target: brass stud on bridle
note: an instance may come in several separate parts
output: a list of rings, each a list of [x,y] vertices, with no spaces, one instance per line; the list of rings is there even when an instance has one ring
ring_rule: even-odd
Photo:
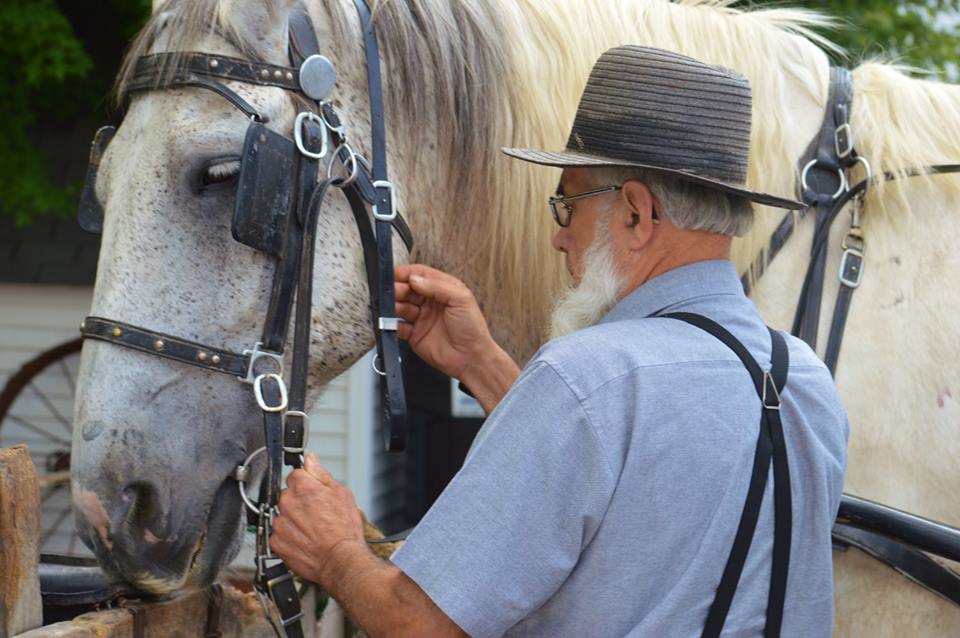
[[[218,68],[219,66],[219,61],[216,59],[211,59],[209,65],[212,68]]]
[[[154,348],[159,351],[164,349],[165,344],[163,340],[159,339],[157,339],[154,343]]]
[[[217,365],[220,363],[221,359],[219,355],[214,355],[211,359],[212,363]]]
[[[205,352],[201,351],[197,353],[197,359],[202,362],[206,361],[209,355]]]
[[[265,80],[269,79],[270,74],[268,69],[263,69],[260,74],[261,78]]]
[[[122,334],[122,330],[118,327],[114,327],[112,331],[112,336],[115,337],[120,337]]]

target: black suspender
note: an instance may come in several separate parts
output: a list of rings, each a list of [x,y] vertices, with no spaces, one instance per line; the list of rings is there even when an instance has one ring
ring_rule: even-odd
[[[774,536],[772,569],[764,634],[766,638],[780,636],[790,553],[792,520],[792,502],[787,454],[780,414],[780,397],[787,379],[789,357],[785,340],[778,332],[768,328],[772,341],[772,368],[769,373],[764,371],[739,340],[717,323],[700,315],[689,313],[671,313],[658,316],[684,321],[709,333],[721,341],[735,353],[749,372],[762,403],[759,433],[748,492],[736,534],[714,601],[709,610],[702,636],[706,638],[719,638],[744,566],[756,526],[772,459],[774,478]]]

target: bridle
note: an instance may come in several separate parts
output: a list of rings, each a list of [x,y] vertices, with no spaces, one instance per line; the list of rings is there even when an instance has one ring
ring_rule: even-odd
[[[853,94],[852,74],[846,69],[832,66],[827,110],[820,132],[799,164],[802,197],[815,216],[815,228],[810,257],[798,301],[791,332],[816,350],[825,276],[825,269],[830,231],[839,214],[851,204],[850,225],[841,243],[842,252],[837,276],[840,283],[823,359],[831,374],[835,374],[847,319],[854,293],[861,284],[864,276],[866,240],[861,224],[862,205],[869,188],[880,180],[960,172],[960,164],[943,164],[919,168],[902,175],[886,173],[875,176],[868,161],[856,151],[850,117]],[[956,561],[960,555],[960,530],[844,493],[832,534],[834,547],[843,552],[851,545],[881,561],[935,594],[960,606],[960,576],[926,554],[925,550]],[[793,213],[788,213],[774,232],[765,253],[760,255],[751,267],[753,278],[757,279],[790,238],[796,225]],[[853,171],[859,166],[864,172],[862,179],[853,182]],[[749,294],[751,282],[749,273],[741,279],[745,290]]]
[[[355,218],[363,250],[377,353],[372,365],[380,378],[383,437],[387,451],[402,451],[405,446],[407,417],[395,313],[392,234],[395,229],[409,251],[412,246],[411,232],[397,210],[393,184],[388,180],[383,100],[378,44],[370,10],[364,0],[354,0],[363,31],[372,127],[372,161],[368,162],[349,144],[347,132],[328,98],[337,78],[332,63],[323,56],[308,14],[301,6],[289,20],[289,67],[199,52],[151,54],[138,59],[127,92],[139,92],[178,87],[199,87],[221,95],[250,120],[244,144],[232,233],[236,240],[275,257],[275,268],[270,298],[261,339],[240,354],[112,319],[90,316],[80,325],[83,338],[95,339],[220,373],[229,374],[250,385],[264,421],[264,446],[252,452],[233,474],[252,523],[256,525],[256,571],[253,585],[275,631],[280,635],[267,606],[268,595],[279,610],[279,623],[289,638],[302,637],[300,602],[290,570],[270,551],[269,538],[279,496],[283,464],[301,468],[309,428],[305,408],[310,338],[313,262],[319,213],[330,186],[343,191]],[[228,87],[224,80],[281,88],[299,97],[308,106],[296,116],[292,140],[265,127],[268,118]],[[113,133],[103,128],[95,138],[78,217],[82,228],[101,233],[104,213],[94,191],[98,163]],[[247,493],[252,464],[259,455],[266,455],[266,471],[256,500]],[[291,315],[295,318],[289,387],[284,379],[284,352]],[[324,172],[320,162],[330,156]]]

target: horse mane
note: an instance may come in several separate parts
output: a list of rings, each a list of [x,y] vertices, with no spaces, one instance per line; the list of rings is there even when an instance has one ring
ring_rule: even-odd
[[[829,78],[825,50],[840,50],[815,30],[836,26],[836,20],[815,11],[783,7],[745,10],[731,6],[734,0],[487,0],[374,0],[372,4],[386,73],[388,132],[394,145],[402,147],[405,174],[421,181],[417,194],[401,183],[403,204],[420,242],[415,257],[457,274],[472,287],[490,315],[512,316],[514,353],[525,359],[542,340],[553,298],[566,279],[561,258],[549,245],[554,229],[544,203],[559,179],[559,171],[512,160],[499,153],[502,146],[560,149],[564,147],[579,97],[594,62],[606,49],[631,42],[670,49],[710,63],[733,67],[751,80],[754,103],[748,187],[790,197],[796,194],[795,135],[788,122],[790,92],[798,87],[816,103],[825,105]],[[853,119],[859,151],[874,163],[874,170],[903,171],[956,156],[960,147],[959,89],[912,79],[893,67],[871,62],[857,69]],[[152,47],[162,26],[167,50],[186,50],[199,39],[216,32],[246,55],[268,60],[278,52],[265,52],[251,27],[238,20],[244,0],[167,0],[134,42],[117,83],[121,94],[134,60]],[[734,244],[734,262],[745,272],[783,216],[779,211],[758,206],[754,230]],[[336,41],[356,55],[358,34],[351,0],[315,0],[311,8],[331,16]],[[435,132],[435,148],[419,152],[425,131]],[[280,12],[277,0],[266,0],[261,11]]]
[[[447,0],[382,0],[374,5],[385,63],[390,69],[391,111],[441,132],[436,153],[450,180],[428,194],[434,199],[415,203],[439,214],[439,219],[414,220],[432,227],[418,256],[463,278],[475,291],[495,325],[498,314],[511,317],[510,329],[523,336],[497,334],[515,342],[513,351],[523,360],[541,343],[546,331],[547,317],[558,289],[567,281],[562,258],[550,246],[554,228],[545,205],[559,178],[559,171],[513,160],[499,153],[502,146],[560,149],[565,145],[579,96],[595,61],[606,49],[631,42],[671,49],[711,63],[733,67],[749,77],[754,88],[753,140],[748,185],[791,197],[798,173],[788,150],[792,132],[784,115],[789,111],[787,83],[798,84],[818,102],[825,102],[829,71],[821,48],[837,49],[814,30],[835,24],[831,19],[809,10],[780,8],[747,11],[731,7],[732,0],[639,0],[454,2]],[[735,247],[735,260],[744,271],[783,215],[770,210],[758,211],[756,228]],[[332,2],[333,13],[352,10],[348,4]],[[437,171],[437,166],[417,166],[417,176]],[[416,129],[401,132],[406,139],[418,139]],[[343,14],[344,29],[354,28]]]

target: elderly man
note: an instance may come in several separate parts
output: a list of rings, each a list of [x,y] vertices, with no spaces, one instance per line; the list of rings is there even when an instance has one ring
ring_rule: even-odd
[[[418,265],[397,268],[398,314],[407,321],[400,333],[423,359],[467,384],[490,414],[461,470],[390,562],[374,557],[365,546],[353,499],[314,459],[292,476],[281,500],[272,545],[296,572],[323,585],[370,635],[471,636],[830,636],[832,621],[831,527],[841,497],[848,425],[829,373],[804,343],[766,328],[729,259],[731,239],[750,228],[753,201],[793,209],[801,204],[745,189],[752,103],[748,81],[731,71],[664,51],[628,46],[605,52],[591,72],[565,152],[506,149],[515,158],[565,168],[551,210],[558,225],[553,247],[565,254],[574,286],[556,304],[551,339],[521,371],[492,339],[470,291],[452,276]]]

